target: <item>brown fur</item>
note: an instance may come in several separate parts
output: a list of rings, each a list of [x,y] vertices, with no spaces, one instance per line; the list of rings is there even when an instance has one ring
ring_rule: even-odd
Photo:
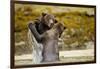
[[[43,61],[42,59],[43,62],[54,61],[58,61],[59,60],[59,56],[58,43],[58,39],[62,32],[63,32],[64,28],[64,26],[62,24],[58,23],[54,25],[53,28],[47,31],[43,34],[44,36],[42,41],[43,47],[43,55],[42,53],[43,57]]]

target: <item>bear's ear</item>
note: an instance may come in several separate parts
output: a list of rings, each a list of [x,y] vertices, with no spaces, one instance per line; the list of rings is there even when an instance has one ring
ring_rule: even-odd
[[[48,13],[43,12],[42,15],[43,16],[44,16]]]
[[[55,18],[55,23],[57,23],[58,22]]]
[[[64,27],[64,31],[66,28],[67,27]]]

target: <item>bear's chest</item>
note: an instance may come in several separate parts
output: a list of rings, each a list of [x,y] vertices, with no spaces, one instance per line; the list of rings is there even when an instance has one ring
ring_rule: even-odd
[[[57,39],[58,38],[58,34],[57,31],[53,30],[50,30],[46,32],[46,39]]]

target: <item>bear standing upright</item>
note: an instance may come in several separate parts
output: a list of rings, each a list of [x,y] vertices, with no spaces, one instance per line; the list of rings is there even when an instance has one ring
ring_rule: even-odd
[[[33,49],[33,54],[32,52],[33,56],[33,62],[36,63],[40,63],[42,60],[42,53],[43,49],[42,51],[43,47],[41,41],[41,36],[38,35],[42,34],[51,28],[52,28],[53,25],[57,22],[54,16],[50,14],[44,13],[41,14],[43,15],[39,17],[41,18],[36,19],[34,22],[30,22],[28,26],[29,30],[29,34],[28,35],[29,41],[28,41],[30,45],[31,45]],[[34,34],[33,35],[33,33],[34,33]]]

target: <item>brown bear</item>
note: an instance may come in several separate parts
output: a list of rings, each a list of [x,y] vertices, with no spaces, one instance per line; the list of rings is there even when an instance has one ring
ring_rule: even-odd
[[[58,43],[58,39],[60,35],[61,35],[65,28],[61,23],[58,23],[54,25],[53,28],[45,32],[42,36],[43,52],[42,53],[43,58],[42,62],[47,62],[58,61],[59,60],[59,56]]]
[[[30,47],[31,45],[33,50],[32,54],[34,58],[33,57],[33,62],[36,63],[40,63],[42,60],[42,53],[43,47],[41,41],[42,43],[41,39],[42,41],[41,37],[41,33],[42,34],[48,30],[52,28],[52,27],[57,21],[54,16],[54,15],[47,13],[42,13],[42,14],[39,18],[34,21],[30,22],[28,25],[29,30],[28,33],[28,40]]]
[[[58,39],[60,35],[61,35],[65,28],[61,23],[58,23],[54,24],[54,25],[51,29],[47,31],[42,34],[37,33],[39,32],[33,32],[36,30],[34,28],[36,27],[34,25],[30,25],[31,29],[34,29],[32,30],[31,30],[33,35],[36,36],[36,39],[41,41],[41,42],[43,46],[42,56],[43,56],[42,62],[50,62],[48,61],[52,62],[50,61],[55,61],[59,60],[59,56],[58,43]]]

